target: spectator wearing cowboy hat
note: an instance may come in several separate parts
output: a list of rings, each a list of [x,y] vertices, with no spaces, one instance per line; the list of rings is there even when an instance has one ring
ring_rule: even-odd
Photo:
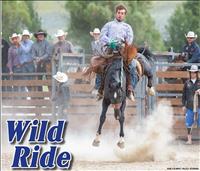
[[[22,66],[20,62],[19,50],[20,46],[21,35],[16,33],[13,33],[11,37],[9,37],[10,41],[12,45],[10,47],[8,51],[8,59],[7,66],[9,70],[10,75],[12,76],[14,72],[15,73],[20,73],[24,72],[22,70]],[[21,80],[22,78],[22,76],[16,76],[16,75],[12,77],[14,81],[15,80]],[[20,88],[20,90],[15,87],[14,86],[14,91],[25,91],[24,87]]]
[[[22,72],[25,73],[31,73],[35,72],[35,66],[34,68],[33,58],[31,53],[31,49],[33,44],[33,41],[29,39],[33,36],[32,35],[28,30],[23,30],[22,37],[22,41],[20,43],[19,54],[20,58],[20,62],[22,66]],[[28,76],[26,77],[25,78],[25,79],[30,80],[34,79],[32,78],[34,77]]]
[[[99,38],[100,38],[100,33],[101,33],[99,29],[100,28],[95,28],[92,33],[91,31],[90,34],[94,39],[91,43],[92,51],[93,55],[96,56],[101,56],[102,52],[101,50],[101,46]]]
[[[64,30],[59,29],[55,35],[55,36],[58,40],[58,42],[53,45],[53,59],[57,61],[59,60],[61,52],[62,53],[73,53],[73,46],[71,42],[66,40],[66,37],[68,33],[63,31]]]
[[[186,34],[185,33],[186,40],[187,38],[187,42],[186,44],[183,48],[182,55],[187,57],[187,62],[190,63],[199,63],[200,61],[200,48],[198,44],[197,44],[195,40],[197,39],[197,35],[192,31],[189,31],[186,36]]]
[[[14,32],[10,38],[9,36],[9,39],[12,45],[10,47],[8,51],[8,61],[7,66],[9,70],[9,72],[12,76],[13,73],[21,73],[22,71],[19,55],[20,42],[21,36],[20,34],[15,33]]]
[[[69,105],[70,95],[70,91],[67,83],[68,81],[68,77],[65,73],[61,72],[58,71],[53,77],[57,82],[56,92],[54,96],[53,94],[52,100],[58,108],[57,112],[58,119],[63,119],[68,120],[67,118],[66,107],[67,109]]]
[[[47,33],[42,30],[37,31],[39,32],[34,33],[34,37],[36,38],[36,42],[33,43],[31,52],[32,56],[32,57],[35,61],[36,67],[36,72],[42,73],[45,72],[51,72],[51,56],[52,54],[51,47],[48,41],[45,39],[47,35]],[[38,79],[42,80],[42,76],[38,76]],[[42,91],[42,87],[39,87],[39,91]],[[50,79],[49,77],[48,79]]]
[[[100,33],[101,33],[99,29],[100,28],[94,28],[93,32],[90,32],[90,34],[93,38],[94,39],[91,43],[92,52],[93,56],[101,56],[102,53],[101,46],[99,38],[100,38]],[[94,91],[93,89],[92,94],[97,94],[98,89],[100,88],[102,77],[100,74],[96,74],[95,84]]]
[[[186,144],[192,144],[192,129],[194,122],[194,96],[197,90],[198,91],[200,88],[200,80],[198,76],[198,71],[199,73],[198,66],[196,65],[192,65],[189,71],[189,79],[185,82],[183,90],[182,97],[183,110],[185,113],[185,124],[187,129],[188,135],[187,134],[188,142],[187,140]],[[197,113],[198,111],[198,116],[200,116],[200,96],[198,96],[198,106]],[[200,125],[200,117],[198,117],[198,123],[196,124]]]

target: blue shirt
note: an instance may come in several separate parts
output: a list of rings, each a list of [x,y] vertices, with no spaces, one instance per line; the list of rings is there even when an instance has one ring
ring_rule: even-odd
[[[33,61],[32,55],[31,54],[31,50],[33,43],[33,41],[31,40],[25,40],[27,41],[22,41],[20,45],[19,52],[20,63],[22,64],[26,62],[29,62]]]
[[[101,32],[100,36],[100,40],[103,45],[107,44],[110,40],[121,40],[125,41],[129,44],[131,44],[133,40],[134,36],[133,35],[133,31],[130,25],[122,21],[120,22],[115,19],[114,20],[105,24],[102,29]]]
[[[32,44],[32,49],[31,51],[33,59],[36,57],[38,57],[42,60],[50,60],[50,59],[52,56],[52,48],[48,41],[46,40],[42,40],[44,41],[38,41],[34,42],[33,46]]]
[[[183,51],[183,52],[187,52],[188,54],[189,60],[186,62],[191,63],[199,63],[200,61],[200,49],[199,45],[195,42],[192,42],[190,46],[188,43],[184,46]]]

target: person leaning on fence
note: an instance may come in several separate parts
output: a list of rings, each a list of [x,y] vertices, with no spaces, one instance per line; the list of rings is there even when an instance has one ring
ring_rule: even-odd
[[[36,72],[39,73],[50,73],[51,71],[51,61],[52,51],[51,46],[47,40],[45,38],[47,37],[47,33],[42,30],[37,31],[39,32],[34,33],[34,37],[36,38],[36,42],[33,43],[31,51],[32,57],[33,58],[35,62]],[[41,80],[42,80],[42,76],[38,76],[38,79]],[[38,90],[41,91],[42,91],[42,87],[39,87]],[[50,79],[49,77],[46,78]]]
[[[186,144],[192,144],[192,129],[195,123],[195,118],[194,120],[195,114],[193,110],[194,110],[194,96],[196,91],[200,89],[200,80],[198,76],[198,66],[196,65],[192,65],[189,71],[189,79],[185,82],[182,95],[182,99],[183,109],[185,113],[185,122],[188,134],[187,136],[188,140],[187,140]],[[197,106],[198,106],[197,110],[198,116],[199,116],[200,116],[200,96],[198,96],[198,102]],[[200,124],[200,117],[199,117],[197,123],[199,127]]]
[[[70,94],[70,90],[67,82],[68,80],[68,76],[64,73],[58,71],[56,75],[53,76],[53,78],[57,81],[56,92],[54,96],[53,98],[52,96],[52,101],[54,102],[56,106],[58,106],[57,114],[59,119],[63,119],[68,120],[67,117],[66,107],[67,109],[69,106]]]
[[[19,54],[20,62],[22,66],[22,72],[25,73],[34,73],[35,71],[35,67],[33,62],[33,58],[31,53],[31,49],[33,44],[33,41],[30,39],[32,35],[28,30],[23,30],[22,37],[22,39],[20,43]],[[24,79],[27,80],[31,80],[35,77],[31,76],[24,76]],[[30,88],[29,89],[30,91]]]
[[[9,70],[9,73],[11,77],[12,78],[14,79],[12,80],[20,80],[23,78],[20,76],[14,76],[12,77],[13,73],[22,73],[22,66],[20,62],[19,50],[20,46],[21,36],[20,34],[13,33],[11,37],[9,37],[10,41],[12,45],[10,47],[8,51],[8,61],[7,66]],[[17,91],[17,89],[15,86],[14,90]],[[24,91],[23,89],[22,91]]]
[[[97,57],[101,56],[102,53],[101,46],[99,38],[100,38],[100,32],[99,28],[95,28],[92,33],[91,31],[90,34],[93,38],[94,39],[91,43],[92,53],[93,56],[97,56]],[[100,89],[101,81],[102,77],[101,74],[96,74],[95,84],[94,91],[93,89],[92,94],[97,94],[96,91],[98,91],[99,87]]]
[[[187,62],[190,63],[200,63],[200,48],[196,41],[197,37],[197,36],[193,31],[189,31],[185,36],[187,40],[187,42],[185,46],[183,48],[182,52],[182,56],[185,56],[187,58]]]
[[[61,53],[73,53],[74,50],[72,49],[74,48],[71,42],[67,40],[66,41],[66,37],[68,33],[63,31],[64,30],[59,29],[61,30],[58,30],[56,34],[55,35],[55,36],[58,40],[58,42],[53,45],[53,59],[58,61],[60,58]]]

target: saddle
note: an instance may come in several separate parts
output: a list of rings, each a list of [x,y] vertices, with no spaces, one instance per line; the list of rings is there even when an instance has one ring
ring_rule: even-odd
[[[107,65],[108,64],[112,62],[112,60],[119,56],[123,58],[125,65],[127,66],[131,63],[132,59],[136,58],[137,53],[137,49],[135,45],[128,45],[126,42],[125,45],[118,53],[113,53],[115,54],[109,53],[108,55],[102,56],[96,56],[92,57],[90,61],[90,65],[86,70],[83,75],[86,76],[91,75],[92,72],[99,74],[103,73],[105,68]]]

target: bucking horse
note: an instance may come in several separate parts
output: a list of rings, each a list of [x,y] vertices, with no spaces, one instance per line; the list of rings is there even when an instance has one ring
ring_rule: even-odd
[[[102,68],[104,68],[105,77],[104,78],[104,97],[102,101],[102,109],[100,117],[100,120],[96,136],[93,142],[93,146],[100,146],[100,137],[103,125],[106,119],[106,114],[109,106],[112,105],[114,112],[114,116],[116,120],[119,120],[120,128],[119,136],[119,140],[117,144],[120,148],[124,148],[125,144],[124,137],[124,122],[125,118],[124,113],[126,105],[126,94],[127,82],[125,69],[126,71],[126,67],[130,64],[133,59],[135,59],[137,64],[136,69],[137,67],[138,78],[140,78],[144,75],[148,77],[148,82],[149,92],[150,96],[155,94],[154,90],[152,86],[153,73],[147,71],[151,70],[150,64],[147,58],[143,55],[137,52],[137,48],[133,45],[127,45],[125,42],[124,45],[120,45],[117,53],[111,53],[109,58],[106,57],[94,58],[91,61],[91,65],[84,73],[85,76],[92,72],[98,73],[102,73]],[[108,59],[112,61],[112,62],[108,62]]]

